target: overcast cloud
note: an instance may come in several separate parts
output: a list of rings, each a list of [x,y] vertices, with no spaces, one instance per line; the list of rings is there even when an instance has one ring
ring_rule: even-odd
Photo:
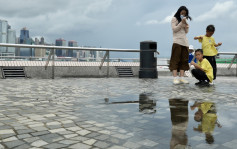
[[[188,34],[189,43],[200,49],[201,46],[198,42],[193,40],[194,36],[205,34],[205,29],[207,25],[212,24],[216,25],[216,31],[214,35],[216,42],[224,42],[220,51],[233,51],[237,52],[236,39],[237,31],[236,27],[237,9],[237,2],[233,0],[212,0],[208,1],[204,0],[193,1],[187,0],[178,1],[148,0],[0,0],[0,18],[8,21],[12,28],[16,30],[18,36],[22,27],[27,27],[30,31],[30,37],[45,37],[46,41],[50,43],[55,43],[55,39],[59,38],[63,38],[68,41],[71,40],[76,40],[80,46],[91,46],[111,48],[124,48],[139,49],[139,41],[152,40],[157,41],[158,45],[158,51],[160,51],[162,57],[169,57],[171,52],[172,40],[172,32],[170,22],[171,18],[180,6],[186,5],[190,12],[190,16],[194,19],[190,23],[190,30]],[[128,54],[116,53],[115,57],[134,57],[134,54]]]

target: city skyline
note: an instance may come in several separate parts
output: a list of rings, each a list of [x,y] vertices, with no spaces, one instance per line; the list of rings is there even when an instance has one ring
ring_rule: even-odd
[[[26,25],[31,31],[32,37],[43,36],[50,43],[54,43],[54,40],[61,37],[69,41],[74,40],[78,41],[80,46],[84,46],[89,45],[97,47],[110,48],[133,49],[139,49],[139,42],[146,40],[152,40],[158,42],[158,50],[163,57],[170,57],[172,42],[171,18],[180,6],[185,5],[188,9],[193,20],[189,22],[190,26],[189,32],[187,36],[190,44],[196,48],[200,48],[201,44],[193,40],[193,37],[205,34],[205,29],[207,25],[214,24],[216,28],[214,36],[217,42],[224,42],[220,49],[221,52],[236,52],[235,37],[237,30],[234,26],[236,22],[237,12],[237,1],[231,0],[221,0],[209,1],[203,0],[195,1],[185,0],[181,1],[143,0],[91,0],[87,1],[79,0],[54,0],[48,1],[40,0],[28,1],[24,0],[20,1],[6,1],[0,0],[1,4],[0,9],[0,18],[7,19],[16,30],[19,30]],[[116,53],[116,57],[132,57],[131,53]],[[43,4],[47,2],[47,6]],[[34,6],[38,6],[36,10]],[[17,36],[20,34],[17,31]]]

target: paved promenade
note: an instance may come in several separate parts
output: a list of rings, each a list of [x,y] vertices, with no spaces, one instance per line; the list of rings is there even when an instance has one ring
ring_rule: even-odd
[[[200,149],[235,149],[237,145],[237,77],[218,77],[214,86],[201,88],[194,85],[196,81],[194,78],[187,78],[191,84],[172,85],[172,77],[159,77],[159,79],[115,78],[77,78],[57,79],[53,80],[47,79],[0,79],[0,149],[5,149],[9,148],[20,149],[33,148],[31,149],[47,148],[54,149],[58,148],[83,149],[147,149],[189,148]],[[208,112],[203,112],[203,117],[201,121],[195,121],[194,118],[198,111],[198,105],[205,104],[210,105]],[[207,119],[207,115],[212,116]]]

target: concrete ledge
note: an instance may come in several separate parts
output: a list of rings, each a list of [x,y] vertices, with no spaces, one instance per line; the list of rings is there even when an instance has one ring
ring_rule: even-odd
[[[101,70],[99,68],[100,63],[98,62],[58,62],[55,68],[54,75],[55,73],[55,78],[60,77],[73,77],[90,78],[107,77],[107,68],[105,64],[107,64],[105,62]],[[26,75],[29,78],[39,78],[48,79],[52,78],[52,68],[50,65],[45,71],[45,62],[37,62],[32,61],[28,62],[24,61],[19,63],[20,62],[14,61],[1,61],[0,64],[0,68],[5,67],[24,67]],[[138,62],[112,62],[110,63],[109,72],[109,77],[119,77],[116,70],[115,66],[126,66],[131,67],[134,75],[134,77],[138,77],[140,67]],[[237,73],[236,68],[236,64],[233,64],[231,68],[227,70],[228,64],[218,64],[217,76],[237,76],[236,73]],[[158,77],[161,76],[172,76],[172,74],[169,70],[168,68],[163,69],[165,68],[158,67]],[[0,69],[0,78],[3,78],[2,73],[2,69]],[[190,68],[193,69],[193,67]]]

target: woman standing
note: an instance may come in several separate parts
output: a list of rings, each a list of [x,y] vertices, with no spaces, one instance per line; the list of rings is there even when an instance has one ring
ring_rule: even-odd
[[[191,19],[190,15],[189,17],[189,12],[187,8],[185,6],[181,6],[177,11],[172,20],[171,25],[172,23],[173,37],[173,42],[172,51],[169,68],[172,71],[174,79],[173,82],[175,84],[185,83],[184,84],[190,83],[182,77],[184,77],[184,71],[189,70],[189,66],[188,61],[189,55],[188,46],[189,48],[188,40],[186,36],[189,30],[189,26],[187,22],[188,19],[192,20]],[[180,72],[179,76],[181,77],[179,78],[177,77],[177,73]]]

